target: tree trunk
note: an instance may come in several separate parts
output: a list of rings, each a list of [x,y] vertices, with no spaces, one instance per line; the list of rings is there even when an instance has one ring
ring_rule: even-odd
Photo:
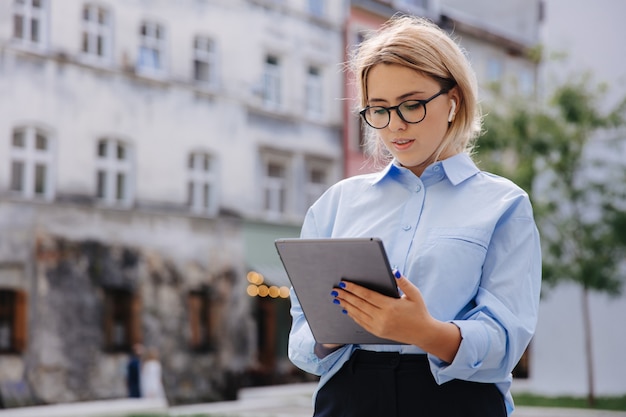
[[[594,373],[593,358],[592,339],[589,300],[589,289],[583,284],[582,299],[583,329],[583,334],[585,345],[586,364],[588,392],[587,398],[589,407],[593,407],[595,404]]]

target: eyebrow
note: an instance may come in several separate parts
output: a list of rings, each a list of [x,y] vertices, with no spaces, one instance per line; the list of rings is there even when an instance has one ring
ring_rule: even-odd
[[[407,98],[417,94],[424,94],[424,91],[413,91],[406,93],[396,97],[396,101],[401,101],[407,99]],[[380,98],[373,98],[368,100],[369,103],[387,102],[387,100]]]

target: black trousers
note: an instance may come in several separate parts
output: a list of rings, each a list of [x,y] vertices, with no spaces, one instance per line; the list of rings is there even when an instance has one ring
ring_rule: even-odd
[[[436,383],[431,373],[426,355],[403,355],[392,352],[374,352],[362,350],[356,350],[350,359],[320,390],[316,398],[314,417],[507,417],[503,396],[494,384],[453,380],[441,385]]]

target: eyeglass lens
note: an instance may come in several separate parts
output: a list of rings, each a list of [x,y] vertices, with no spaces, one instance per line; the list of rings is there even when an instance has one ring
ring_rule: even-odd
[[[387,108],[380,106],[368,107],[364,113],[365,120],[374,128],[383,128],[387,126],[390,121],[390,113],[392,110],[396,110],[401,118],[408,123],[417,123],[423,120],[426,114],[424,105],[421,101],[410,100],[401,103],[394,108]]]

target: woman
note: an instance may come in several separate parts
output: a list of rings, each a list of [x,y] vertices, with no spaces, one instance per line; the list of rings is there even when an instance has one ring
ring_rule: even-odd
[[[162,367],[159,358],[159,354],[157,349],[153,347],[147,348],[145,359],[142,364],[141,375],[141,393],[144,398],[161,398],[165,399],[165,392],[162,380]]]
[[[289,342],[289,357],[297,367],[322,377],[315,395],[315,417],[330,416],[388,417],[395,416],[505,416],[512,412],[511,374],[534,333],[537,317],[541,277],[541,259],[539,238],[528,195],[511,181],[479,170],[471,159],[472,142],[480,132],[481,122],[475,77],[462,50],[445,32],[426,20],[407,16],[395,17],[360,45],[351,62],[360,96],[361,116],[373,134],[368,139],[375,158],[389,162],[380,172],[348,178],[333,186],[308,210],[301,233],[301,238],[381,237],[403,297],[393,299],[345,281],[329,295],[329,309],[335,303],[356,322],[375,335],[400,342],[396,345],[316,345],[296,296],[292,291],[292,326]]]

